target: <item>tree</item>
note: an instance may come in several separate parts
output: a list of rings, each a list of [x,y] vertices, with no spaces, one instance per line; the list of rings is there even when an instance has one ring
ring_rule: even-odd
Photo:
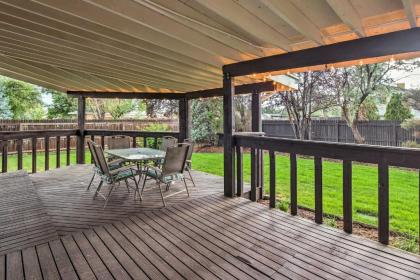
[[[336,105],[336,100],[328,85],[329,80],[327,72],[316,71],[314,72],[306,72],[297,74],[299,81],[297,90],[289,92],[280,92],[272,96],[267,102],[270,102],[270,106],[283,106],[286,110],[296,138],[302,140],[311,138],[311,124],[313,115],[318,112],[328,109]]]
[[[411,107],[416,110],[420,110],[420,88],[416,88],[418,89],[413,89],[408,91],[405,96],[405,100],[404,101]]]
[[[393,120],[402,122],[412,117],[412,115],[409,108],[404,104],[403,103],[402,98],[402,94],[398,93],[396,93],[392,95],[392,96],[386,107],[385,119],[389,120]]]
[[[52,99],[52,103],[48,108],[47,115],[49,119],[65,118],[69,117],[71,112],[77,111],[77,100],[76,98],[72,98],[68,96],[64,93],[58,91],[46,89],[43,89],[42,92],[45,93],[51,94]]]
[[[154,99],[144,99],[146,100],[141,100],[140,103],[139,107],[144,107],[146,112],[146,116],[149,118],[155,118],[159,115],[162,115],[166,117],[172,117],[178,113],[178,101],[176,100]]]
[[[20,81],[12,79],[3,79],[0,85],[0,89],[1,95],[7,99],[13,119],[36,119],[43,118],[45,113],[43,107],[43,103],[41,99],[41,92],[34,86],[30,84]]]
[[[192,108],[192,136],[193,140],[199,142],[214,143],[216,139],[216,133],[222,131],[223,121],[223,104],[221,98],[209,98],[204,100],[196,99],[192,100],[191,104]]]
[[[356,143],[364,143],[364,138],[360,133],[357,126],[358,122],[363,119],[363,112],[369,104],[365,102],[369,97],[373,97],[382,94],[387,94],[395,81],[390,74],[393,71],[411,71],[418,66],[419,62],[415,60],[411,61],[407,61],[389,62],[366,65],[361,65],[333,70],[329,70],[331,89],[336,93],[338,104],[342,110],[342,115],[348,125],[351,129]]]
[[[0,119],[8,119],[12,117],[12,113],[10,109],[9,102],[8,104],[8,99],[4,94],[3,92],[0,92]]]
[[[132,100],[118,99],[108,99],[92,98],[88,98],[87,101],[87,107],[89,111],[93,113],[96,119],[104,119],[106,114],[109,113],[113,119],[117,119],[121,118],[125,114],[130,112],[135,109],[135,105]]]
[[[251,122],[252,118],[251,113],[251,100],[252,100],[250,95],[238,95],[240,96],[235,96],[234,100],[235,120],[235,130],[239,132],[242,132],[251,131]]]

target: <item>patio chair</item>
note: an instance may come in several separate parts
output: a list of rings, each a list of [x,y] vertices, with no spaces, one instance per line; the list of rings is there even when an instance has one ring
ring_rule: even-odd
[[[108,149],[126,149],[131,147],[131,144],[130,137],[122,136],[111,136],[113,137],[108,137]]]
[[[89,139],[87,142],[90,153],[94,163],[94,170],[93,175],[87,188],[87,190],[89,190],[93,182],[96,175],[100,169],[101,168],[97,165],[98,159],[97,161],[96,155],[94,151],[93,144],[97,144]],[[123,163],[123,161],[116,159],[118,160],[109,161],[108,163],[110,170],[113,170],[121,167]]]
[[[99,195],[105,199],[105,203],[104,208],[105,208],[112,192],[116,186],[117,182],[119,185],[121,181],[125,182],[128,192],[130,188],[134,189],[134,199],[136,199],[136,195],[138,192],[140,200],[142,200],[142,197],[139,191],[139,187],[137,181],[135,177],[137,171],[135,166],[123,166],[115,169],[111,169],[105,157],[103,150],[101,146],[94,143],[92,143],[93,150],[95,154],[94,160],[97,161],[95,165],[99,167],[98,173],[101,177],[101,181],[95,192],[94,199]],[[103,195],[100,191],[104,183],[111,185],[110,189],[106,195]],[[128,179],[133,180],[135,184],[134,188],[128,184]]]
[[[166,151],[168,147],[173,147],[177,145],[178,139],[174,137],[170,136],[163,136],[161,145],[160,145],[159,149],[163,151]]]
[[[170,184],[173,182],[181,180],[183,181],[189,198],[189,191],[183,174],[185,167],[186,160],[190,146],[189,144],[181,143],[174,147],[169,147],[167,148],[165,157],[161,168],[159,168],[154,166],[146,165],[145,176],[140,196],[142,196],[145,186],[146,182],[148,178],[156,180],[158,184],[163,204],[166,208],[166,203],[163,194],[161,186],[162,183],[166,185],[166,190],[169,190]]]
[[[185,169],[188,172],[189,178],[185,178],[191,181],[194,187],[196,187],[194,180],[191,173],[192,167],[192,156],[194,148],[194,144],[192,140],[188,138],[189,139],[185,139],[184,142],[185,143],[190,145],[190,148],[189,148],[186,160]]]

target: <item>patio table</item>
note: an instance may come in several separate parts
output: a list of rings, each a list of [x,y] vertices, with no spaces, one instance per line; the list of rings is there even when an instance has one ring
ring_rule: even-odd
[[[127,148],[125,149],[117,149],[107,150],[106,153],[111,156],[122,159],[126,161],[134,163],[137,165],[139,178],[139,182],[141,181],[142,173],[142,163],[149,161],[155,161],[164,159],[166,153],[164,151],[155,149],[147,148]]]

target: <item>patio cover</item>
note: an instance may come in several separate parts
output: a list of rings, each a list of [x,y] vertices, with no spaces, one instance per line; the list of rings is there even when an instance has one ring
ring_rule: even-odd
[[[227,64],[380,34],[406,29],[418,26],[417,16],[420,12],[420,0],[221,0],[186,0],[182,1],[152,0],[0,0],[0,74],[62,91],[155,92],[167,93],[188,92],[222,87],[222,66]],[[270,76],[250,75],[235,79],[236,84],[261,82]]]

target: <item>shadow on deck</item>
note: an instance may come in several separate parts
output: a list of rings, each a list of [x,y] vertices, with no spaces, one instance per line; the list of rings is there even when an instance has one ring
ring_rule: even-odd
[[[9,253],[0,257],[0,279],[18,279],[30,276],[34,279],[50,278],[81,279],[230,279],[420,279],[420,257],[404,252],[293,216],[241,198],[229,199],[222,196],[222,178],[197,172],[198,189],[192,190],[192,198],[186,199],[184,192],[168,198],[168,207],[162,208],[159,194],[156,189],[151,189],[145,195],[143,203],[136,202],[128,196],[124,186],[114,195],[107,208],[103,209],[103,200],[91,201],[92,192],[86,192],[85,188],[89,180],[90,168],[83,166],[74,166],[69,168],[42,173],[30,176],[49,216],[61,237],[42,244]]]

